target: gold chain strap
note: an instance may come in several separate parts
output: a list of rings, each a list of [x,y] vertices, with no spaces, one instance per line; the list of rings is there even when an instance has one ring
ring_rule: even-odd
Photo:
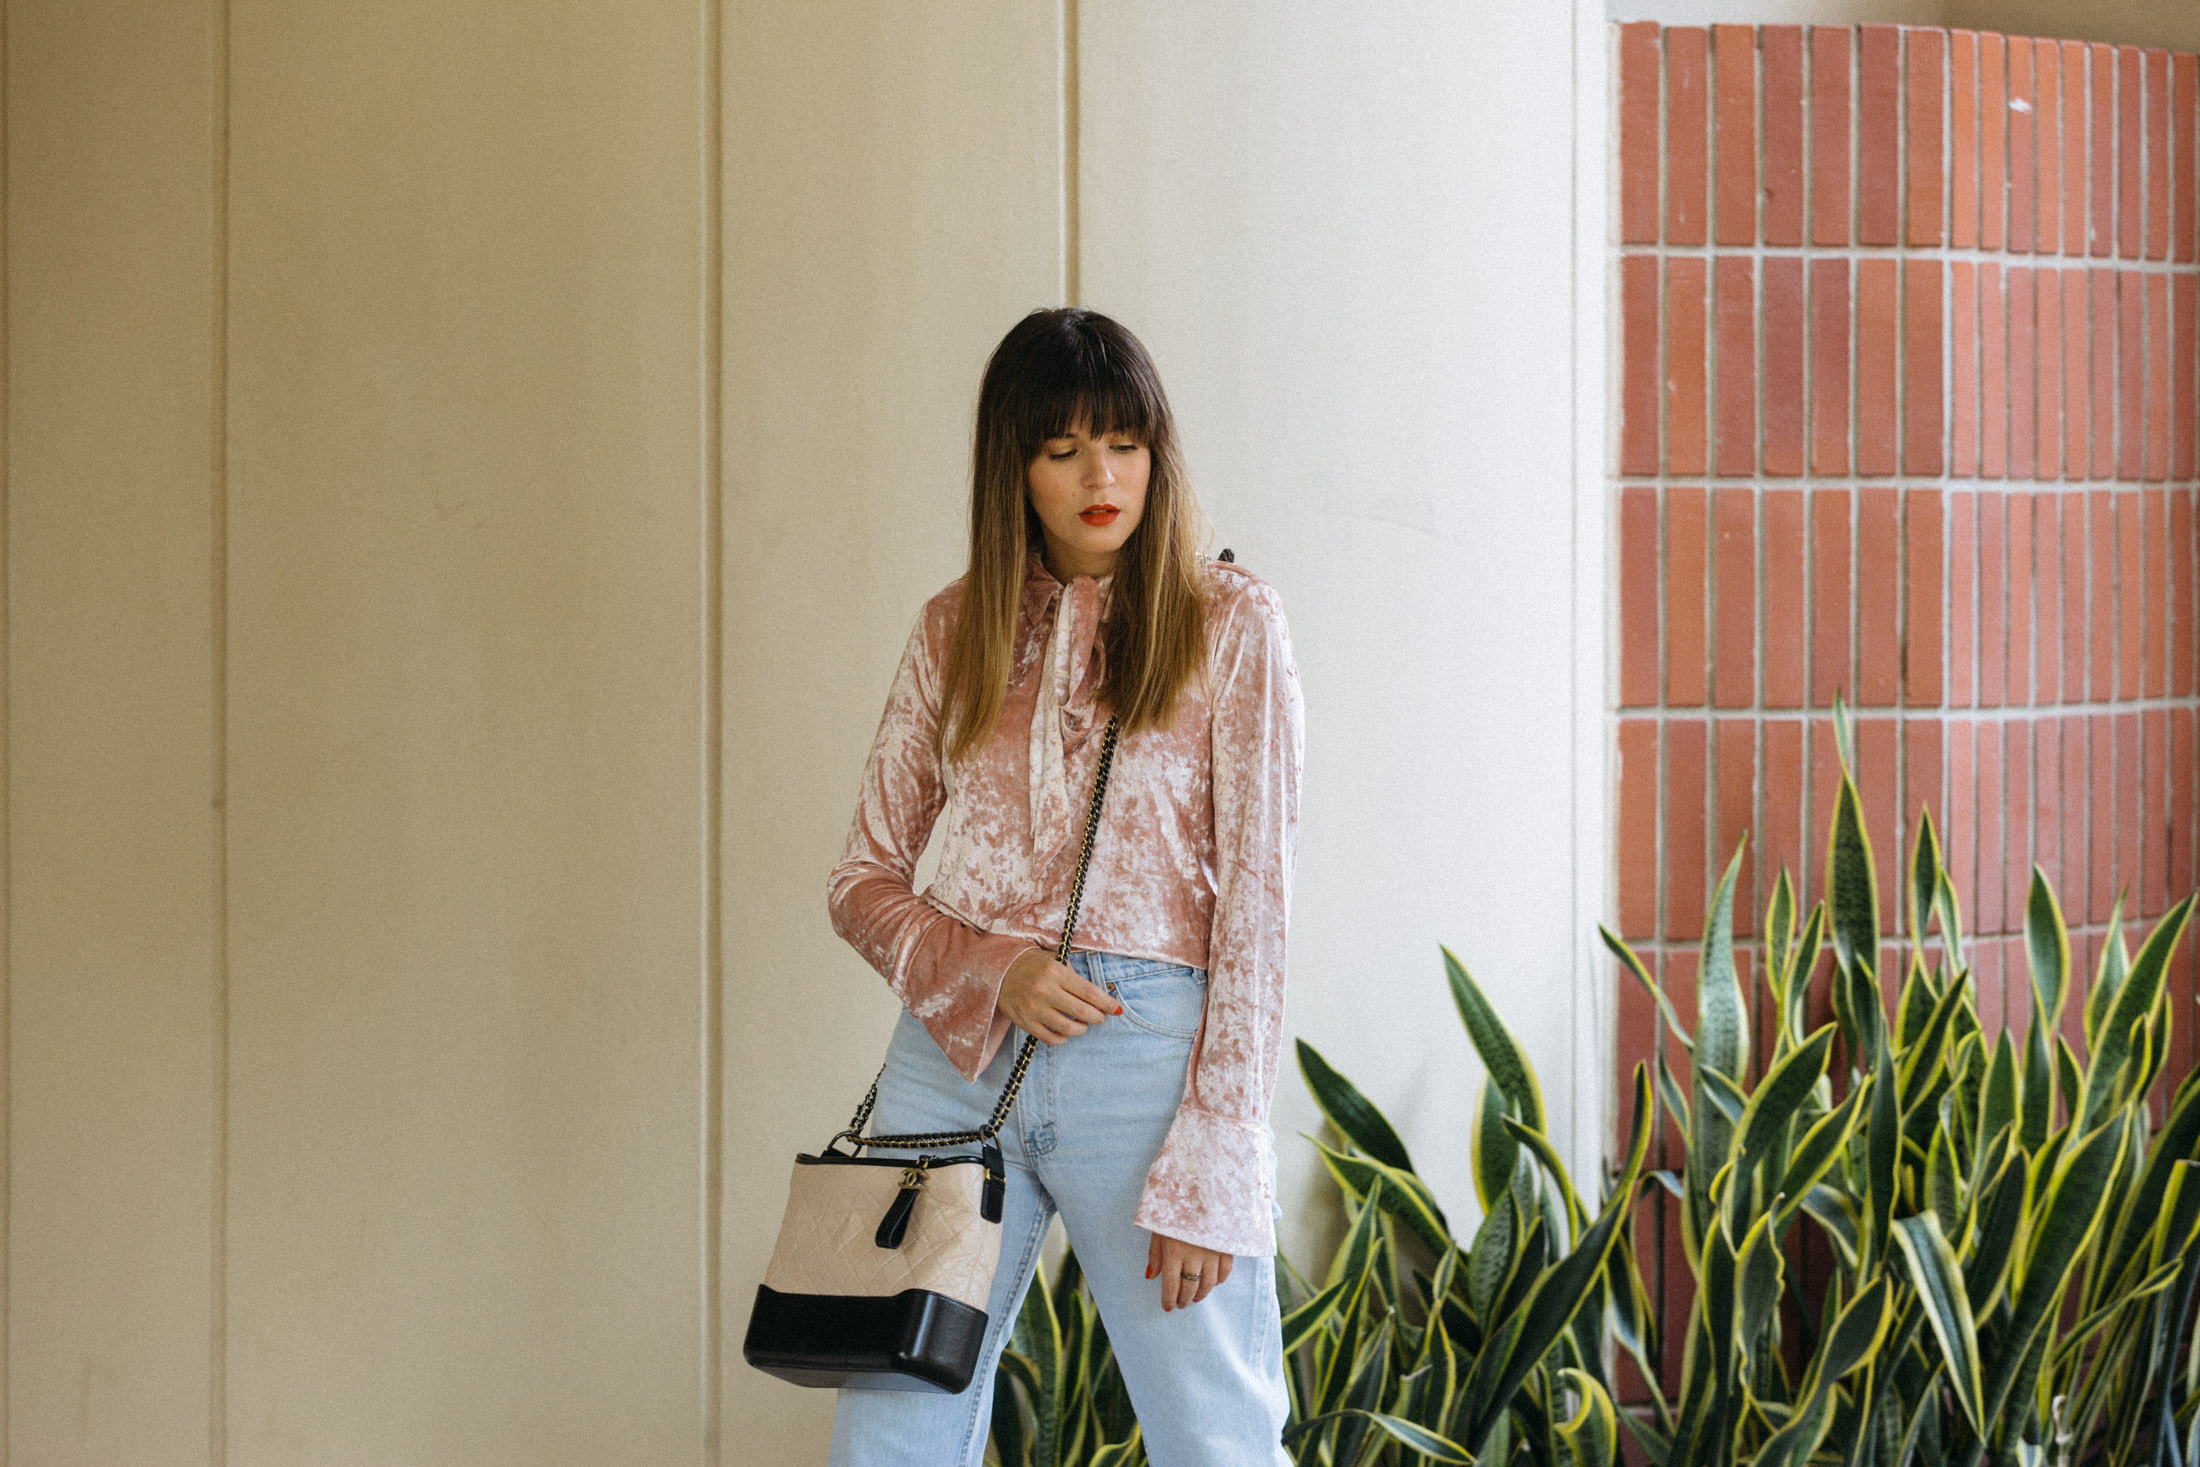
[[[977,1130],[957,1133],[932,1133],[864,1138],[861,1134],[876,1104],[879,1080],[886,1070],[883,1065],[847,1129],[833,1138],[832,1144],[844,1140],[857,1147],[908,1149],[967,1144],[991,1145],[1013,1105],[1035,1053],[1037,1037],[1027,1036],[1020,1048],[1010,1076],[988,1121]],[[1117,719],[1112,715],[1105,729],[1077,867],[1056,957],[1058,962],[1067,963],[1102,804],[1118,736]]]

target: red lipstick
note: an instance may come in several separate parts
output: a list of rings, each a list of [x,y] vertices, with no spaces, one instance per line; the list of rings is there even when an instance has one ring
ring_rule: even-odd
[[[1080,512],[1079,518],[1089,525],[1104,527],[1113,523],[1121,511],[1116,505],[1100,504],[1088,508]]]

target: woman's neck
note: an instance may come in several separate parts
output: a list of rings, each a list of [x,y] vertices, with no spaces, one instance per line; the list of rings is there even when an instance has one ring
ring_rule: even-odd
[[[1051,575],[1064,584],[1077,576],[1090,576],[1097,580],[1113,574],[1120,552],[1101,554],[1083,554],[1058,542],[1050,535],[1046,539],[1041,551],[1042,562]]]

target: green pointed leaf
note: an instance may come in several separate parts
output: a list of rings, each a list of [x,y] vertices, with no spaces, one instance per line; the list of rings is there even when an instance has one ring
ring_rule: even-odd
[[[1837,966],[1833,978],[1833,988],[1842,996],[1836,1014],[1850,1038],[1851,1053],[1861,1066],[1868,1068],[1877,1054],[1885,1047],[1887,1024],[1874,968],[1861,953],[1853,966]]]
[[[1882,1048],[1870,1083],[1871,1095],[1867,1135],[1867,1190],[1869,1226],[1865,1236],[1865,1246],[1870,1259],[1882,1258],[1890,1236],[1888,1232],[1897,1198],[1897,1163],[1900,1152],[1901,1132],[1894,1072],[1888,1049]]]
[[[2184,1261],[2200,1239],[2200,1163],[2180,1159],[2173,1165],[2159,1210],[2160,1224],[2151,1231],[2150,1264],[2157,1268]]]
[[[1665,1062],[1661,1051],[1653,1055],[1658,1100],[1663,1104],[1674,1126],[1684,1135],[1692,1135],[1694,1131],[1691,1106]]]
[[[1927,1012],[1915,1042],[1901,1055],[1897,1069],[1897,1086],[1902,1112],[1909,1116],[1929,1096],[1951,1078],[1942,1063],[1954,1014],[1963,1009],[1968,992],[1960,985],[1952,984]]]
[[[2108,1254],[2106,1278],[2121,1277],[2139,1251],[2143,1249],[2171,1208],[2168,1196],[2173,1170],[2186,1164],[2184,1159],[2200,1155],[2200,1084],[2187,1083],[2175,1095],[2167,1121],[2152,1140],[2151,1151],[2140,1171],[2138,1184],[2116,1229],[2115,1240]]]
[[[1336,1315],[1348,1294],[1358,1288],[1362,1281],[1359,1277],[1347,1277],[1329,1286],[1302,1305],[1284,1315],[1282,1323],[1283,1352],[1287,1357],[1297,1352],[1309,1335],[1328,1324]],[[1376,1216],[1375,1209],[1366,1209],[1363,1219]]]
[[[1910,920],[1913,947],[1922,948],[1929,928],[1942,871],[1941,853],[1929,808],[1922,807],[1911,862]]]
[[[1837,798],[1828,849],[1826,898],[1831,920],[1831,933],[1837,960],[1845,970],[1876,969],[1877,938],[1880,931],[1875,871],[1870,842],[1863,824],[1859,796],[1852,778],[1844,774]]]
[[[1545,1109],[1535,1073],[1510,1033],[1460,960],[1446,947],[1441,950],[1454,1001],[1471,1040],[1486,1069],[1512,1103],[1515,1117],[1535,1131],[1547,1131]]]
[[[1951,967],[1963,968],[1963,931],[1961,922],[1959,901],[1952,882],[1943,866],[1937,881],[1935,902]]]
[[[2066,1115],[2075,1123],[2082,1113],[2083,1079],[2075,1054],[2059,1033],[2054,1037],[2056,1089]]]
[[[1736,849],[1716,887],[1702,940],[1697,980],[1697,1013],[1695,1061],[1698,1072],[1707,1066],[1737,1080],[1744,1075],[1747,1062],[1748,1021],[1738,979],[1733,949],[1733,909],[1735,888],[1746,847],[1746,836]]]
[[[1559,1371],[1559,1380],[1578,1397],[1580,1404],[1575,1415],[1558,1425],[1559,1437],[1570,1453],[1573,1467],[1614,1467],[1618,1461],[1617,1414],[1610,1396],[1596,1379],[1580,1369],[1568,1367]]]
[[[1848,1145],[1867,1089],[1861,1087],[1851,1092],[1838,1107],[1818,1119],[1795,1145],[1785,1172],[1774,1190],[1787,1198],[1777,1218],[1777,1225],[1784,1228],[1788,1219],[1801,1208],[1808,1193],[1815,1188]]]
[[[1325,1287],[1346,1279],[1357,1279],[1367,1272],[1376,1244],[1380,1238],[1378,1223],[1382,1214],[1379,1201],[1371,1197],[1363,1197],[1360,1211],[1353,1215],[1352,1226],[1344,1243],[1333,1258],[1329,1275],[1325,1280]],[[1382,1185],[1378,1178],[1368,1189],[1372,1192]]]
[[[1133,1467],[1146,1461],[1143,1451],[1140,1430],[1134,1423],[1131,1436],[1125,1440],[1100,1447],[1090,1458],[1090,1467]]]
[[[1370,1202],[1417,1234],[1436,1254],[1453,1245],[1448,1224],[1425,1184],[1416,1175],[1364,1158],[1335,1151],[1317,1140],[1313,1142],[1329,1170],[1344,1190],[1365,1196]]]
[[[1888,1279],[1881,1274],[1841,1311],[1810,1367],[1800,1405],[1755,1457],[1752,1467],[1800,1467],[1811,1460],[1832,1421],[1836,1388],[1845,1375],[1877,1357],[1892,1317]]]
[[[1842,1310],[1812,1366],[1819,1385],[1830,1386],[1875,1356],[1894,1314],[1889,1283],[1883,1275],[1866,1287]]]
[[[1479,1318],[1489,1321],[1491,1307],[1511,1264],[1519,1220],[1517,1211],[1508,1192],[1500,1194],[1479,1227],[1468,1252],[1465,1279],[1469,1303]]]
[[[1927,1320],[1941,1344],[1945,1369],[1974,1432],[1984,1432],[1983,1383],[1974,1320],[1956,1259],[1935,1215],[1929,1212],[1897,1221],[1894,1229]]]
[[[1913,949],[1910,956],[1907,971],[1898,991],[1896,1006],[1895,1040],[1898,1051],[1906,1051],[1914,1047],[1925,1029],[1926,1023],[1940,996],[1933,987],[1923,966],[1921,953]]]
[[[1807,1189],[1800,1209],[1819,1224],[1840,1257],[1843,1267],[1853,1272],[1860,1266],[1862,1243],[1862,1227],[1857,1213],[1847,1197],[1824,1183]]]
[[[1368,1156],[1388,1166],[1409,1172],[1415,1170],[1405,1147],[1386,1118],[1351,1081],[1335,1070],[1314,1047],[1301,1038],[1296,1045],[1301,1072],[1321,1111],[1343,1137]]]
[[[1773,984],[1776,996],[1784,991],[1796,936],[1795,896],[1787,870],[1783,866],[1778,873],[1766,910],[1764,922],[1768,980]]]
[[[2066,926],[2054,893],[2043,872],[2034,866],[2026,914],[2026,948],[2036,1022],[2050,1032],[2057,1026],[2068,993],[2070,977],[2070,952]]]
[[[2036,1153],[2044,1144],[2053,1124],[2053,1098],[2054,1064],[2040,1013],[2036,1010],[2027,1032],[2024,1067],[2020,1076],[2020,1139],[2025,1150]]]
[[[1499,1086],[1494,1076],[1486,1073],[1477,1100],[1472,1121],[1470,1158],[1472,1175],[1478,1199],[1485,1211],[1493,1205],[1495,1197],[1509,1187],[1517,1165],[1518,1145],[1506,1127],[1511,1103]]]
[[[1826,908],[1823,902],[1813,904],[1805,920],[1802,932],[1790,960],[1792,976],[1787,989],[1782,1019],[1790,1041],[1799,1041],[1806,1032],[1810,982],[1825,943]]]
[[[1955,1132],[1945,1125],[1935,1128],[1926,1166],[1926,1197],[1928,1206],[1946,1236],[1958,1236],[1964,1204],[1955,1162]]]
[[[1642,960],[1626,942],[1607,928],[1600,926],[1598,930],[1602,941],[1651,998],[1668,1031],[1686,1054],[1693,1054],[1693,1040],[1681,1021],[1662,985],[1655,980]]]
[[[2123,909],[2127,893],[2120,889],[2115,896],[2107,924],[2107,939],[2103,943],[2092,986],[2085,1001],[2082,1028],[2089,1050],[2097,1043],[2096,1034],[2130,966],[2130,960],[2123,938]]]
[[[1465,1436],[1471,1450],[1482,1444],[1508,1410],[1515,1391],[1571,1321],[1603,1271],[1622,1220],[1631,1207],[1647,1151],[1649,1136],[1648,1078],[1640,1064],[1635,1070],[1635,1110],[1625,1161],[1605,1206],[1574,1249],[1542,1275],[1517,1312],[1507,1312],[1507,1328],[1487,1341],[1471,1374],[1466,1398],[1469,1426]]]
[[[1352,1421],[1369,1423],[1413,1451],[1439,1463],[1472,1465],[1477,1460],[1458,1444],[1429,1429],[1399,1417],[1368,1409],[1347,1408],[1325,1413],[1294,1424],[1283,1434],[1283,1441],[1288,1444],[1333,1423]],[[1339,1460],[1351,1460],[1341,1455]]]
[[[1753,1174],[1772,1161],[1775,1148],[1824,1073],[1834,1034],[1833,1025],[1821,1027],[1800,1047],[1783,1056],[1748,1099],[1740,1124],[1734,1152],[1745,1174]]]
[[[1577,1237],[1588,1216],[1573,1187],[1567,1170],[1548,1138],[1519,1124],[1508,1117],[1506,1123],[1514,1138],[1550,1176],[1559,1191],[1570,1227],[1570,1236]]]
[[[1985,1416],[1997,1420],[2008,1401],[2040,1328],[2044,1325],[2072,1275],[2076,1261],[2096,1229],[2122,1158],[2124,1121],[2119,1116],[2065,1146],[2044,1188],[2028,1234],[2020,1269],[2010,1287],[2014,1297],[2007,1324],[1995,1332],[1999,1344],[1987,1380]]]
[[[1781,1294],[1784,1268],[1771,1213],[1758,1216],[1739,1249],[1736,1268],[1737,1305],[1736,1346],[1745,1359],[1757,1346],[1772,1318]]]
[[[2018,1097],[2015,1050],[2006,1031],[1997,1038],[1982,1090],[1978,1132],[1980,1138],[1990,1138],[2016,1123],[2018,1116]]]
[[[1831,712],[1837,755],[1844,774],[1852,773],[1855,768],[1853,715],[1838,688],[1835,694]]]
[[[2115,1093],[2120,1071],[2133,1055],[2133,1047],[2143,1023],[2160,1001],[2171,957],[2182,936],[2195,899],[2189,894],[2156,924],[2127,973],[2117,985],[2098,1032],[2092,1039],[2092,1059],[2084,1090],[2080,1128],[2090,1127],[2103,1118]],[[2104,947],[2120,947],[2121,937],[2113,937]]]
[[[2023,1222],[2027,1185],[2024,1153],[2013,1151],[1980,1189],[1974,1215],[1972,1246],[1965,1263],[1965,1288],[1974,1319],[1986,1317],[2006,1283]]]
[[[1699,1066],[1696,1074],[1700,1092],[1708,1109],[1715,1112],[1727,1127],[1740,1125],[1748,1106],[1749,1097],[1731,1078],[1718,1070]],[[1724,1160],[1723,1156],[1713,1160]]]

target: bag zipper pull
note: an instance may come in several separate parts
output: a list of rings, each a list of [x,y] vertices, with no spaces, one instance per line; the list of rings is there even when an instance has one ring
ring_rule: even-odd
[[[1002,1221],[1005,1201],[1005,1168],[1000,1148],[990,1141],[983,1145],[982,1153],[985,1176],[981,1196],[981,1215],[986,1221],[998,1224]]]
[[[879,1248],[896,1249],[902,1244],[918,1196],[924,1186],[930,1157],[920,1157],[917,1164],[904,1170],[898,1191],[876,1231],[874,1241]]]

